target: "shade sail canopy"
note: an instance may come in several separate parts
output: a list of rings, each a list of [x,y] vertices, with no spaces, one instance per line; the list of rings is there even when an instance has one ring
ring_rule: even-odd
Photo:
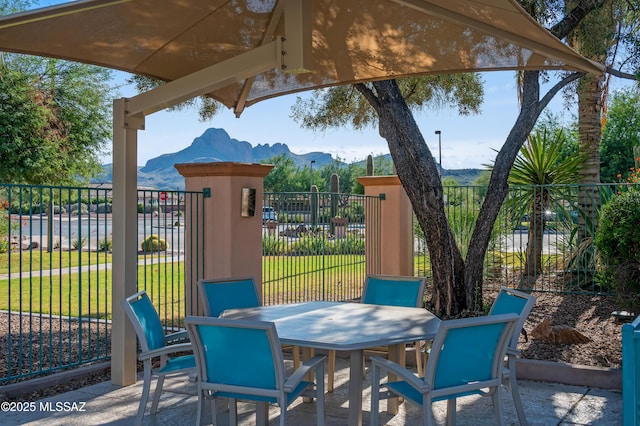
[[[278,40],[273,49],[282,49],[281,62],[255,68],[254,72],[231,74],[206,93],[238,113],[246,106],[279,95],[334,85],[426,74],[497,70],[564,69],[601,73],[603,68],[579,55],[540,26],[512,0],[164,0],[87,0],[0,18],[0,50],[59,58],[102,66],[148,76],[170,82],[215,65],[227,62]],[[297,53],[303,58],[287,69],[287,60]],[[288,21],[284,18],[294,7],[296,18]]]

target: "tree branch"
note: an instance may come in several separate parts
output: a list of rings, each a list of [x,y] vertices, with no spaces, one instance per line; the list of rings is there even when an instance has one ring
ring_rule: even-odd
[[[640,77],[636,74],[630,74],[613,68],[609,66],[606,67],[606,72],[617,77],[632,80],[639,81]]]
[[[563,19],[551,28],[548,30],[560,40],[565,39],[577,26],[585,17],[588,14],[592,11],[603,6],[608,0],[581,0],[572,10],[567,13]]]
[[[370,88],[365,85],[367,84],[361,83],[357,83],[353,85],[367,100],[374,109],[375,109],[380,117],[380,103],[378,98]]]
[[[567,76],[553,86],[538,102],[537,109],[541,112],[548,104],[557,93],[569,83],[578,79],[586,74],[582,72],[576,72]]]

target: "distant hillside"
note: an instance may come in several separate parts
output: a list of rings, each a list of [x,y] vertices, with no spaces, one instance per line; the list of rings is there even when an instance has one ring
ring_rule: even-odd
[[[175,153],[167,154],[148,160],[144,167],[138,167],[138,186],[162,189],[184,189],[184,179],[175,169],[174,164],[202,162],[239,162],[256,163],[283,154],[291,158],[297,165],[304,166],[309,165],[311,160],[315,160],[316,167],[321,168],[329,164],[333,161],[331,154],[319,152],[315,152],[304,154],[295,154],[291,152],[286,144],[278,143],[272,145],[264,144],[259,144],[254,147],[249,142],[232,139],[224,129],[210,128],[194,140],[190,146]],[[473,182],[482,170],[475,169],[466,169],[464,170],[443,170],[443,176],[452,176],[462,185],[467,185]],[[112,182],[112,169],[111,164],[103,165],[104,175],[94,180],[94,182]],[[385,157],[391,158],[388,153]]]
[[[184,179],[175,169],[174,164],[203,162],[239,162],[258,163],[263,160],[284,154],[291,158],[297,165],[308,165],[312,159],[318,167],[322,167],[332,162],[331,154],[316,152],[304,154],[295,154],[291,152],[286,144],[277,143],[272,145],[264,144],[259,144],[254,147],[248,142],[232,139],[224,129],[210,128],[194,140],[190,146],[176,153],[164,154],[158,157],[148,160],[146,164],[138,169],[138,185],[142,186],[159,188],[180,189],[184,188]],[[111,164],[103,166],[105,174],[96,180],[103,181],[112,181]]]
[[[465,169],[451,170],[443,169],[442,173],[443,177],[451,177],[455,179],[461,186],[467,186],[472,185],[484,170],[482,169]]]

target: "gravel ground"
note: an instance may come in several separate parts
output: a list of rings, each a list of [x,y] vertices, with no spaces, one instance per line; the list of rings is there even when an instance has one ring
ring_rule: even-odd
[[[612,311],[621,310],[614,297],[583,295],[557,295],[556,294],[536,294],[537,301],[525,325],[528,336],[527,342],[522,335],[519,346],[524,358],[540,360],[559,361],[573,364],[617,368],[621,368],[621,329],[622,323],[611,315]],[[11,315],[11,351],[6,350],[9,346],[9,314],[0,313],[0,377],[6,376],[10,355],[12,366],[16,364],[16,353],[23,352],[23,363],[37,366],[40,350],[45,353],[62,354],[64,359],[76,361],[80,358],[106,350],[109,325],[104,322],[84,323],[83,344],[78,341],[78,322],[42,320],[36,316],[23,316]],[[552,344],[531,336],[532,330],[547,318],[553,327],[573,328],[590,339],[588,343],[576,344]],[[12,398],[20,400],[33,400],[79,388],[109,379],[109,369],[104,372],[87,376],[81,379],[47,388],[35,390],[28,394]],[[34,348],[29,352],[28,339],[20,339],[20,330],[24,333],[33,332]],[[485,298],[491,302],[496,293],[485,292]],[[55,366],[55,361],[45,360],[43,367]],[[0,400],[4,399],[0,388]]]

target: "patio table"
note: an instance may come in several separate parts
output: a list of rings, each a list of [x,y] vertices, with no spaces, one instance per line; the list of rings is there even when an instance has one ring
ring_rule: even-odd
[[[274,323],[281,343],[308,348],[328,350],[350,351],[349,406],[349,425],[362,426],[363,354],[365,349],[381,346],[389,346],[389,358],[397,362],[400,357],[400,350],[403,344],[420,340],[426,340],[434,338],[441,321],[427,309],[355,303],[329,302],[308,302],[302,303],[227,310],[221,316],[225,318],[269,321]],[[389,399],[389,412],[397,412],[397,406]]]

